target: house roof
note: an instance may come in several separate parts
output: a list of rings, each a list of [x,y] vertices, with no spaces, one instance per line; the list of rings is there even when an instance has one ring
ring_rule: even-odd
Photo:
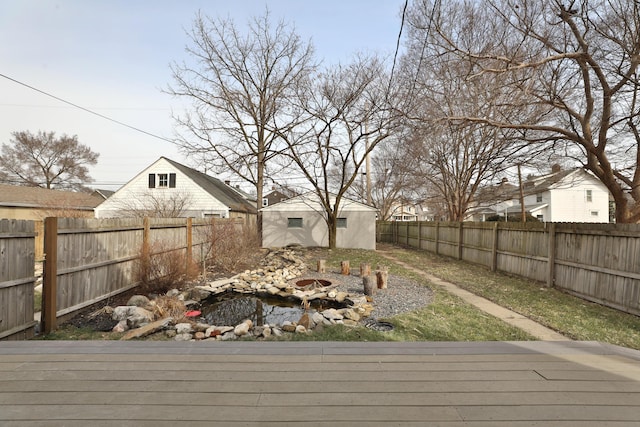
[[[243,197],[238,191],[220,180],[174,161],[165,157],[160,157],[179,170],[192,180],[204,190],[222,203],[229,207],[230,211],[253,213],[257,212],[256,206]]]
[[[101,203],[103,199],[87,193],[54,190],[37,187],[16,186],[0,184],[0,206],[13,207],[42,208],[59,208],[85,210],[91,210]]]

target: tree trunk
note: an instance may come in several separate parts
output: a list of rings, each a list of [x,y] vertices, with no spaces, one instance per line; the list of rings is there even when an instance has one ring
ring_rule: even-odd
[[[377,287],[379,289],[387,289],[388,276],[388,272],[387,267],[379,267],[377,273],[376,271]]]
[[[368,296],[372,296],[374,292],[375,286],[374,288],[374,283],[371,276],[363,276],[363,281],[364,295]]]
[[[350,262],[347,260],[341,262],[341,274],[344,275],[350,275]]]

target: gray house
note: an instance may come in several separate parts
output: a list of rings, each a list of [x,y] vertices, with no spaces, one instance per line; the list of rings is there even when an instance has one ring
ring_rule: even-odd
[[[292,244],[299,244],[306,247],[327,247],[329,243],[328,232],[324,211],[316,193],[309,192],[266,207],[262,209],[263,239],[262,247],[282,247]],[[377,209],[367,205],[348,199],[342,198],[338,215],[336,245],[340,248],[357,248],[374,250],[376,246],[375,233]]]

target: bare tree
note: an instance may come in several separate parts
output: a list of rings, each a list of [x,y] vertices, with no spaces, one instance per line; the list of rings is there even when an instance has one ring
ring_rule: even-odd
[[[312,45],[302,41],[293,28],[283,22],[273,25],[267,10],[263,16],[253,19],[244,34],[231,20],[215,20],[200,14],[196,17],[190,34],[192,45],[187,50],[195,64],[174,64],[172,68],[175,84],[168,92],[191,102],[192,109],[181,116],[175,116],[175,120],[184,133],[177,142],[186,153],[210,155],[209,160],[217,172],[232,172],[256,187],[257,209],[261,208],[265,175],[273,173],[267,169],[283,148],[278,146],[278,136],[297,124],[300,116],[290,109],[295,104],[291,100],[299,84],[314,68]]]
[[[301,106],[306,116],[304,124],[281,136],[288,142],[288,155],[308,181],[323,208],[323,217],[328,227],[329,247],[336,248],[336,228],[342,200],[363,170],[364,162],[373,149],[390,136],[394,127],[393,115],[388,104],[388,77],[382,61],[377,58],[360,56],[347,66],[339,65],[318,75],[300,92]]]
[[[120,199],[117,206],[119,216],[141,218],[147,217],[164,218],[179,218],[185,216],[192,202],[192,198],[190,194],[181,192],[159,193],[149,191],[141,194],[131,194],[131,197],[124,197]]]
[[[63,135],[57,139],[54,132],[39,132],[35,135],[27,131],[12,133],[11,145],[3,144],[0,159],[0,176],[5,182],[34,187],[52,188],[81,189],[92,180],[89,175],[87,165],[96,165],[99,154],[94,152],[87,146],[79,143],[77,136],[71,136]]]
[[[433,18],[428,43],[444,52],[453,54],[473,65],[468,80],[490,76],[500,81],[512,94],[512,99],[501,103],[492,112],[466,111],[450,118],[473,123],[487,124],[496,128],[518,130],[528,142],[550,144],[594,174],[609,190],[615,202],[617,222],[640,222],[640,115],[638,69],[640,62],[640,2],[627,0],[539,1],[488,0],[477,2],[435,2],[421,0],[414,3],[414,14]],[[478,42],[478,34],[484,34],[485,38]],[[467,31],[471,26],[478,31]]]
[[[371,156],[370,178],[368,177],[370,184],[368,189],[366,182],[367,176],[361,171],[361,179],[356,179],[346,195],[356,200],[365,199],[366,192],[370,190],[371,205],[378,209],[380,219],[386,221],[392,217],[396,208],[404,204],[414,204],[421,198],[420,193],[423,189],[421,180],[417,179],[416,173],[419,169],[419,161],[408,148],[407,142],[410,136],[398,131],[382,143],[378,144]]]

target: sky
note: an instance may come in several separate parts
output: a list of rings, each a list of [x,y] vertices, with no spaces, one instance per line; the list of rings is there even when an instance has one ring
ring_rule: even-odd
[[[100,155],[97,165],[89,167],[93,188],[115,190],[162,156],[198,168],[197,164],[184,157],[172,143],[129,128],[38,92],[34,88],[104,116],[166,139],[175,138],[173,112],[181,109],[180,101],[163,92],[172,82],[170,64],[190,60],[184,49],[190,43],[187,34],[198,11],[211,17],[230,18],[240,27],[253,17],[263,14],[267,7],[276,21],[282,19],[292,24],[303,39],[312,42],[325,65],[348,61],[356,52],[375,52],[392,57],[395,52],[404,0],[172,0],[0,0],[0,144],[10,144],[12,132],[23,131],[77,135],[79,142],[88,146]]]

